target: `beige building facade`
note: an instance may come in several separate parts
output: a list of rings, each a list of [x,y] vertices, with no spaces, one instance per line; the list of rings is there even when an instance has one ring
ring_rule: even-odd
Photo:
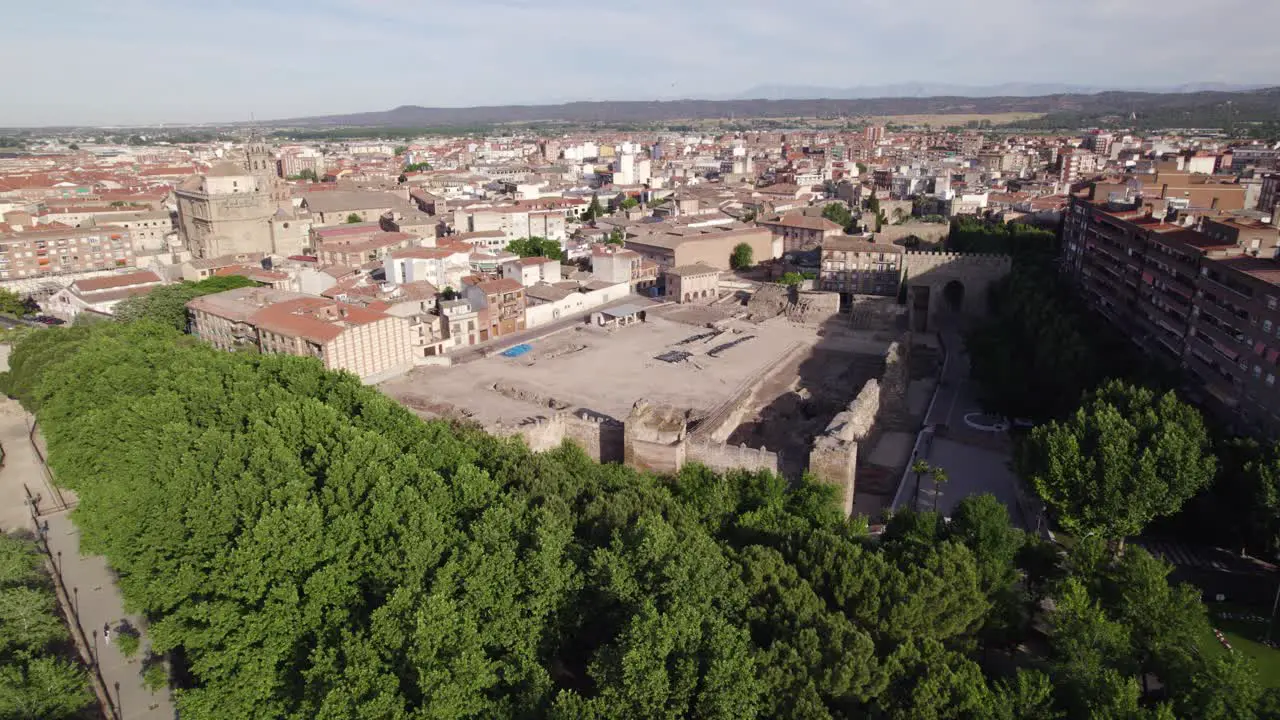
[[[702,263],[697,263],[692,265],[679,266],[665,271],[667,296],[680,303],[706,303],[718,299],[720,270]]]
[[[353,305],[291,292],[254,287],[238,289],[197,298],[189,303],[193,332],[203,340],[225,350],[256,348],[261,351],[317,358],[327,369],[351,372],[367,382],[376,382],[404,372],[414,365],[414,352],[409,319]]]

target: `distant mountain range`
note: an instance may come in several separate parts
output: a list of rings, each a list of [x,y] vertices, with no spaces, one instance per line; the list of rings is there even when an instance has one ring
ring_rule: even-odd
[[[462,127],[508,123],[560,122],[575,123],[643,123],[734,118],[840,117],[943,114],[1047,113],[1049,127],[1067,127],[1053,122],[1085,123],[1108,122],[1118,118],[1149,118],[1161,127],[1211,127],[1233,122],[1273,122],[1280,114],[1280,87],[1238,90],[1205,87],[1210,84],[1184,85],[1161,92],[1108,90],[1099,92],[1043,93],[1058,86],[1004,85],[987,88],[915,84],[838,89],[763,86],[745,94],[876,93],[878,98],[787,98],[763,97],[715,100],[623,101],[575,102],[553,105],[524,105],[454,108],[407,105],[384,111],[275,120],[274,125],[307,128],[360,127],[419,128],[450,126]],[[965,95],[958,92],[1002,92],[997,95]]]
[[[1202,82],[1160,87],[1116,86],[1093,86],[1064,84],[1006,83],[997,85],[975,86],[933,83],[906,83],[882,85],[871,85],[842,88],[790,85],[763,85],[754,87],[729,99],[846,99],[960,97],[980,98],[1001,97],[1031,97],[1068,94],[1085,95],[1107,92],[1138,92],[1164,94],[1181,94],[1211,91],[1224,92],[1241,92],[1263,88],[1269,86],[1264,84],[1247,85],[1216,82]]]

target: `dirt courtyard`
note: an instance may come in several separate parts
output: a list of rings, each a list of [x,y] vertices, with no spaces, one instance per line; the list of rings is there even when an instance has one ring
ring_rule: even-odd
[[[797,344],[811,346],[820,341],[813,329],[792,325],[781,319],[760,324],[728,320],[719,330],[668,320],[651,311],[648,321],[612,331],[584,325],[529,343],[533,349],[517,358],[495,355],[452,367],[423,367],[381,385],[382,391],[414,410],[429,414],[468,417],[484,425],[499,423],[513,425],[531,417],[551,415],[556,412],[584,410],[624,421],[635,402],[641,398],[691,411],[694,416],[704,415],[772,371]],[[656,358],[667,353],[687,354],[670,363]]]

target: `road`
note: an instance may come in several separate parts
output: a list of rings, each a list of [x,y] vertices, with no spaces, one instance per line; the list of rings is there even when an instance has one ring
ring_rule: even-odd
[[[68,619],[78,620],[89,647],[78,644],[87,664],[99,658],[101,675],[112,704],[119,708],[121,720],[171,720],[177,716],[167,691],[153,694],[142,685],[140,660],[125,658],[116,645],[107,646],[100,641],[103,623],[116,624],[126,619],[135,627],[143,627],[141,619],[125,613],[123,599],[103,556],[81,556],[79,552],[79,533],[66,510],[41,516],[49,527],[46,537],[55,569],[60,573],[67,595],[63,603]],[[29,416],[16,401],[0,396],[0,440],[6,456],[0,470],[0,531],[34,530],[26,499],[24,484],[35,494],[43,496],[42,507],[50,507],[51,494],[46,485],[40,460],[28,438]],[[7,369],[7,345],[0,345],[0,369]],[[149,644],[144,633],[140,658]],[[93,646],[95,638],[99,641],[96,651]]]

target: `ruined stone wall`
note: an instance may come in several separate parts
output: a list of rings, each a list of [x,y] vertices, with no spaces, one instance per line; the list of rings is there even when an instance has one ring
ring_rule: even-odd
[[[864,385],[862,389],[845,411],[836,415],[826,429],[824,434],[834,437],[843,442],[855,442],[864,438],[870,433],[880,407],[882,388],[877,380],[870,379]]]
[[[909,365],[911,341],[911,333],[905,333],[890,345],[885,354],[885,370],[880,388],[879,411],[888,414],[901,414],[907,412],[907,392],[910,381],[910,370]]]
[[[839,492],[841,507],[846,517],[850,516],[853,510],[858,442],[844,442],[835,437],[824,435],[815,439],[809,458],[809,472],[816,481],[835,486]]]
[[[905,332],[899,339],[890,345],[885,354],[885,369],[879,381],[875,379],[868,380],[846,410],[836,415],[823,433],[813,441],[809,458],[809,471],[816,480],[835,486],[841,493],[841,504],[847,517],[852,513],[856,481],[856,472],[859,444],[870,435],[875,424],[882,421],[891,413],[906,412],[906,389],[909,382],[909,350],[912,336]]]
[[[713,443],[691,438],[687,443],[685,455],[685,462],[696,462],[718,471],[741,469],[752,471],[765,470],[781,474],[781,461],[779,455],[766,449],[755,449],[743,445],[733,446],[722,443]]]
[[[825,324],[840,313],[840,293],[816,291],[802,291],[796,293],[795,302],[787,307],[787,318],[793,322],[809,325]]]
[[[624,428],[622,423],[607,418],[584,414],[565,416],[564,421],[564,438],[580,446],[588,456],[599,462],[622,462],[624,458]]]

